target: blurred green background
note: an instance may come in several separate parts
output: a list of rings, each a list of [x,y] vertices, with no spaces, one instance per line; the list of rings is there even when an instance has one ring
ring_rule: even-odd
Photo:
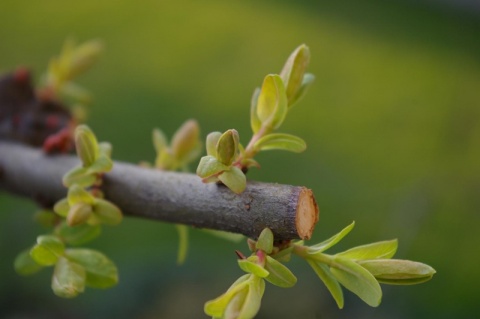
[[[89,122],[100,139],[113,142],[115,159],[133,162],[155,159],[150,136],[153,127],[160,127],[170,136],[186,118],[197,118],[204,137],[209,131],[237,128],[244,143],[250,138],[249,105],[251,93],[267,73],[277,73],[292,50],[301,43],[309,45],[313,56],[309,70],[318,78],[304,100],[291,112],[282,130],[305,138],[309,149],[302,155],[274,152],[259,155],[262,169],[249,172],[249,179],[308,186],[314,190],[321,212],[314,240],[324,239],[355,220],[357,227],[337,248],[397,237],[401,244],[396,257],[422,261],[434,266],[438,273],[430,283],[410,287],[384,286],[384,299],[379,308],[371,308],[347,292],[345,309],[339,311],[327,291],[308,266],[296,261],[291,264],[300,281],[292,290],[268,286],[258,318],[472,318],[478,313],[480,189],[480,13],[428,2],[360,0],[338,1],[103,1],[23,1],[3,0],[0,6],[0,70],[7,71],[21,65],[30,66],[38,80],[50,57],[58,53],[64,40],[70,35],[81,41],[101,37],[108,48],[96,67],[78,80],[95,95]],[[204,318],[203,303],[223,292],[241,273],[235,262],[234,248],[247,251],[246,245],[220,241],[200,232],[193,232],[188,262],[180,267],[175,265],[177,236],[171,225],[129,218],[119,227],[105,230],[103,236],[89,246],[103,250],[120,267],[120,285],[108,291],[91,290],[74,300],[60,300],[50,291],[50,269],[27,279],[14,274],[12,262],[19,251],[31,245],[42,229],[31,221],[35,204],[0,192],[0,318]]]

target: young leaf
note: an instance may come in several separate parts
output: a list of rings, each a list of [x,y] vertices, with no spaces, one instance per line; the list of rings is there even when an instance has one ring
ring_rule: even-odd
[[[329,269],[327,265],[320,263],[314,261],[309,258],[305,259],[325,285],[335,300],[339,309],[342,309],[344,305],[344,298],[342,289],[339,283],[332,274]]]
[[[90,217],[92,213],[92,209],[91,205],[82,202],[78,202],[70,207],[66,220],[68,225],[71,226],[75,226],[80,225],[86,222]]]
[[[289,57],[286,62],[280,74],[281,77],[285,85],[288,99],[290,105],[294,104],[292,102],[295,98],[302,84],[303,78],[310,59],[310,52],[308,47],[304,43],[295,49],[295,50]]]
[[[172,139],[171,146],[172,152],[174,156],[180,163],[184,163],[188,158],[192,157],[191,153],[199,153],[195,151],[198,150],[201,143],[199,139],[200,130],[197,121],[191,119],[187,121],[177,130]]]
[[[83,167],[89,167],[95,162],[98,157],[99,153],[99,149],[97,140],[93,132],[88,126],[84,125],[80,125],[76,127],[74,134],[75,145],[77,154],[83,164]]]
[[[289,101],[289,108],[290,108],[304,97],[309,88],[313,83],[315,79],[315,78],[314,74],[306,73],[303,78],[302,84],[301,85],[295,96]]]
[[[108,288],[118,283],[118,271],[114,263],[104,255],[98,251],[87,249],[69,249],[65,251],[65,257],[72,262],[82,266],[86,272],[86,285],[95,288]]]
[[[225,310],[224,316],[225,318],[248,319],[254,318],[258,312],[260,308],[261,303],[261,299],[263,295],[265,287],[265,283],[263,279],[255,276],[251,276],[247,286],[243,289],[238,292],[232,299],[227,306]]]
[[[246,178],[244,173],[237,167],[231,167],[230,169],[225,171],[220,175],[218,177],[219,180],[235,193],[238,194],[242,193],[245,189],[246,187]]]
[[[89,168],[85,168],[80,166],[78,166],[67,172],[62,178],[62,182],[65,187],[69,187],[75,184],[81,187],[90,187],[96,182],[97,178],[96,176],[89,173]]]
[[[239,139],[237,131],[233,129],[229,129],[224,133],[220,137],[216,146],[216,150],[217,158],[221,163],[229,167],[233,162],[236,156],[237,156]]]
[[[288,109],[287,102],[287,98],[284,85],[282,79],[277,75],[267,75],[264,80],[261,91],[259,95],[257,107],[257,115],[263,126],[271,130],[277,129],[283,122],[286,116]]]
[[[117,225],[122,221],[123,217],[121,211],[117,206],[110,202],[106,200],[100,199],[96,199],[95,203],[93,206],[93,212],[98,219],[103,223],[109,225]]]
[[[14,264],[14,268],[17,273],[24,276],[30,275],[35,273],[41,270],[43,267],[36,263],[34,259],[32,258],[30,254],[30,249],[22,251],[20,254],[19,253],[15,259]]]
[[[318,244],[309,247],[308,250],[309,254],[321,253],[322,252],[328,249],[336,244],[352,230],[356,222],[352,222],[351,224],[335,235],[328,239]]]
[[[61,255],[63,255],[65,248],[63,242],[55,236],[49,235],[45,235],[37,237],[37,243],[30,251],[30,255],[34,261],[38,264],[42,266],[50,266],[56,263]]]
[[[51,285],[54,292],[57,296],[65,298],[71,298],[75,297],[80,293],[84,292],[86,275],[85,269],[82,266],[75,263],[69,261],[65,258],[61,257],[56,264],[53,275]]]
[[[430,280],[436,272],[433,268],[428,265],[421,263],[407,260],[389,259],[378,259],[374,260],[369,260],[361,261],[360,265],[370,272],[379,282],[388,284],[407,285],[421,283]]]
[[[179,246],[177,256],[177,264],[180,265],[184,263],[187,255],[189,242],[188,241],[188,234],[189,228],[185,225],[175,224],[178,233],[179,239]]]
[[[257,109],[258,101],[261,90],[258,87],[254,90],[251,101],[250,118],[250,122],[253,133],[257,133],[260,130],[262,123],[258,117],[257,113]]]
[[[212,175],[216,175],[228,169],[228,167],[222,163],[218,161],[215,157],[211,156],[206,156],[202,157],[196,171],[197,175],[203,179],[211,177]]]
[[[72,52],[70,61],[71,65],[70,74],[70,78],[73,78],[84,72],[90,68],[96,62],[100,55],[103,50],[103,43],[98,40],[91,40],[76,47]]]
[[[304,140],[296,136],[288,134],[280,133],[275,133],[266,135],[261,138],[253,145],[256,150],[273,150],[277,149],[280,150],[284,150],[298,153],[303,152],[306,148],[306,144]]]
[[[273,248],[274,237],[272,232],[269,228],[265,228],[260,234],[257,241],[256,246],[257,250],[262,250],[266,253],[271,255]]]
[[[395,238],[394,240],[384,241],[374,243],[355,247],[343,252],[334,255],[354,260],[380,259],[388,259],[393,257],[396,252],[398,246],[398,242]]]
[[[297,278],[295,276],[286,266],[269,256],[266,256],[267,260],[265,265],[265,269],[269,272],[269,275],[264,279],[275,285],[280,287],[287,288],[294,286],[297,282]]]
[[[251,256],[247,259],[239,259],[238,262],[239,267],[244,271],[248,273],[254,274],[256,276],[263,278],[268,276],[269,272],[263,267],[258,263],[258,257],[256,256]]]
[[[54,206],[53,208],[54,212],[61,216],[65,217],[67,216],[70,209],[70,206],[66,197],[63,199],[59,200]]]
[[[215,299],[206,302],[204,308],[204,312],[208,315],[215,317],[222,317],[228,304],[236,294],[247,286],[249,280],[252,275],[246,274],[237,279],[229,288],[225,293]]]
[[[361,266],[353,261],[342,257],[334,257],[330,270],[333,276],[346,288],[355,294],[366,303],[372,307],[376,307],[380,304],[382,295],[381,288],[374,276],[371,273]]]
[[[208,134],[206,138],[206,145],[207,155],[215,157],[217,156],[216,147],[220,138],[222,135],[222,133],[220,132],[212,132]]]
[[[168,146],[167,138],[166,137],[164,133],[160,129],[156,128],[152,130],[152,138],[154,147],[157,154],[163,152]]]
[[[78,185],[76,184],[75,184],[70,187],[69,186],[68,194],[67,199],[68,197],[68,203],[70,207],[78,203],[82,203],[90,205],[93,205],[95,202],[95,197],[94,197],[87,191]]]
[[[86,172],[89,174],[95,174],[109,172],[113,167],[113,161],[107,155],[101,154],[93,164],[87,168]]]
[[[93,225],[85,224],[72,227],[69,226],[64,222],[55,229],[55,234],[61,238],[65,242],[70,245],[74,246],[81,245],[92,240],[100,235],[101,231],[100,225]]]

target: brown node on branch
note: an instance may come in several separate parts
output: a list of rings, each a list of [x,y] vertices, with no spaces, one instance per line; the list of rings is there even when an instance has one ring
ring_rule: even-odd
[[[70,128],[72,121],[72,116],[69,110],[62,104],[56,100],[53,95],[36,94],[32,84],[30,72],[25,68],[19,68],[16,70],[0,77],[0,139],[8,139],[17,141],[34,146],[38,147],[43,145],[47,151],[67,151],[71,148],[70,139],[65,138],[66,133],[65,129]],[[56,135],[60,135],[56,138],[52,139],[45,145],[48,138]]]

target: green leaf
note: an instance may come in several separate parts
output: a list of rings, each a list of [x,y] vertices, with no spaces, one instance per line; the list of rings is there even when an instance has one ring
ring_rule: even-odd
[[[83,224],[89,219],[92,213],[92,209],[91,205],[83,203],[82,201],[71,206],[70,207],[66,220],[68,225],[71,226],[75,226]]]
[[[50,266],[56,263],[61,255],[63,255],[65,248],[64,244],[58,237],[51,235],[43,235],[37,237],[37,243],[30,251],[30,255],[34,261],[38,264],[42,266]]]
[[[266,261],[265,268],[270,274],[264,279],[275,285],[281,287],[286,288],[294,286],[296,284],[297,280],[296,276],[284,265],[270,256],[266,256]]]
[[[181,163],[185,162],[185,159],[191,157],[191,153],[197,149],[200,144],[199,136],[200,132],[199,126],[196,120],[190,119],[185,122],[175,133],[172,139],[171,146],[172,152],[177,161],[181,162]]]
[[[263,126],[271,130],[277,129],[283,122],[286,116],[288,109],[287,102],[287,98],[284,85],[282,79],[277,75],[267,75],[264,80],[260,94],[258,99],[257,110],[258,119],[261,121]]]
[[[242,241],[245,237],[245,236],[241,234],[215,230],[209,229],[201,229],[202,232],[209,234],[216,237],[238,243],[238,242]]]
[[[311,254],[322,252],[330,248],[336,244],[348,234],[353,228],[356,222],[352,222],[351,224],[335,235],[328,239],[318,244],[309,247],[308,249],[308,253]]]
[[[112,145],[108,142],[100,142],[99,145],[99,156],[104,156],[108,158],[111,158],[112,150]]]
[[[436,272],[433,268],[428,265],[421,263],[407,260],[391,259],[378,259],[374,260],[369,260],[361,261],[360,265],[370,272],[379,282],[388,284],[405,285],[418,284],[430,280]]]
[[[327,265],[315,262],[315,261],[308,258],[306,260],[327,288],[336,302],[339,309],[342,309],[344,305],[344,298],[342,289],[339,283],[332,274],[329,269]]]
[[[86,273],[84,268],[80,265],[69,261],[65,258],[61,257],[56,264],[53,275],[51,285],[54,292],[57,296],[65,298],[72,298],[83,292],[85,287]]]
[[[154,128],[152,132],[152,138],[154,147],[157,154],[158,154],[164,151],[168,146],[167,138],[166,137],[164,133],[160,129],[156,128]]]
[[[67,198],[66,198],[59,200],[54,206],[54,208],[53,208],[55,212],[56,213],[61,216],[65,217],[67,216],[70,209],[70,206],[68,202]]]
[[[81,187],[90,187],[96,182],[97,178],[95,175],[90,174],[88,168],[83,168],[85,167],[78,166],[67,172],[62,178],[62,182],[64,186],[69,187],[75,184]]]
[[[24,276],[31,275],[39,271],[44,268],[37,263],[36,263],[34,259],[30,256],[30,249],[27,249],[18,254],[14,262],[14,268],[17,273]]]
[[[98,59],[103,50],[103,43],[98,40],[91,40],[76,47],[72,52],[70,60],[70,78],[75,77],[82,73],[91,68]]]
[[[83,167],[89,167],[95,162],[98,157],[99,153],[99,148],[97,140],[93,132],[88,126],[84,125],[80,125],[76,127],[74,134],[75,145],[77,154],[83,164]]]
[[[96,199],[95,203],[93,206],[93,212],[98,219],[103,223],[109,225],[117,225],[122,221],[123,217],[121,210],[117,206],[110,202],[106,200],[100,199]]]
[[[225,171],[220,175],[218,177],[219,180],[235,193],[239,194],[243,192],[245,190],[246,186],[246,177],[244,173],[237,167],[231,167],[230,169]]]
[[[380,259],[388,259],[393,257],[396,252],[398,246],[398,242],[395,238],[394,240],[384,241],[358,246],[337,254],[334,256],[338,256],[354,260]]]
[[[245,288],[248,284],[249,279],[251,278],[251,274],[246,274],[237,279],[230,287],[225,293],[213,300],[206,302],[204,308],[204,312],[208,315],[216,317],[222,317],[228,304],[232,299],[235,295],[238,292]]]
[[[303,152],[306,148],[306,144],[304,140],[296,136],[288,134],[280,133],[275,133],[266,135],[261,138],[253,145],[256,150],[284,150],[298,153]]]
[[[274,237],[272,231],[268,228],[264,228],[260,235],[259,236],[256,245],[257,250],[262,250],[266,253],[271,255],[273,248]]]
[[[290,246],[283,249],[276,253],[273,257],[277,260],[281,262],[286,262],[290,261],[291,257],[291,253],[293,252],[294,247],[295,246],[291,245]]]
[[[108,156],[101,154],[94,163],[90,166],[86,170],[88,174],[95,174],[109,172],[113,167],[113,162]]]
[[[313,74],[307,73],[306,73],[303,78],[302,84],[294,97],[294,98],[289,101],[289,108],[290,108],[304,97],[306,93],[315,80],[315,76]]]
[[[67,199],[68,197],[68,203],[70,207],[78,203],[82,203],[92,205],[95,203],[95,197],[88,192],[77,184],[73,184],[75,185],[70,186],[68,192]]]
[[[250,256],[249,258],[245,259],[239,259],[238,262],[239,267],[244,271],[248,273],[254,274],[254,275],[262,278],[266,277],[270,274],[269,273],[263,266],[259,264],[259,260],[257,256]]]
[[[62,87],[61,91],[64,95],[74,99],[79,102],[83,104],[87,104],[91,102],[92,98],[90,94],[87,90],[80,86],[72,82],[66,82]]]
[[[257,133],[260,130],[262,123],[259,118],[257,114],[257,109],[258,101],[261,90],[257,87],[254,91],[251,100],[250,118],[250,122],[253,133]]]
[[[203,179],[211,177],[212,175],[216,175],[228,169],[228,167],[217,160],[215,157],[211,156],[205,156],[203,157],[202,157],[196,171],[197,175]]]
[[[235,129],[230,129],[223,133],[220,137],[217,143],[216,148],[217,159],[223,164],[229,167],[233,162],[238,152],[238,148],[239,138],[238,133]]]
[[[256,276],[252,276],[249,281],[247,286],[243,289],[238,292],[235,295],[226,307],[224,315],[225,318],[248,319],[254,318],[260,309],[261,301],[264,292],[265,286],[264,280]]]
[[[219,140],[223,133],[215,131],[208,134],[206,138],[206,145],[207,155],[212,156],[216,158],[217,155],[216,148]]]
[[[188,250],[189,241],[188,240],[188,234],[189,228],[185,225],[175,224],[178,233],[179,239],[179,246],[177,256],[177,264],[180,265],[184,263],[185,262]]]
[[[46,209],[38,211],[34,214],[34,220],[41,225],[48,228],[54,226],[58,219],[58,217],[53,211]]]
[[[74,246],[81,245],[90,241],[99,236],[101,232],[101,225],[93,225],[85,224],[72,227],[69,226],[64,222],[58,226],[55,230],[55,234],[68,244]]]
[[[287,60],[280,74],[281,77],[285,85],[288,99],[290,105],[292,105],[302,84],[303,78],[310,59],[310,52],[308,47],[304,43],[294,50]]]
[[[86,272],[86,285],[95,288],[108,288],[118,283],[118,270],[114,263],[104,255],[98,251],[87,249],[69,249],[64,252],[67,259],[83,267]]]
[[[381,287],[373,275],[363,267],[351,260],[340,257],[334,257],[330,270],[333,276],[346,288],[355,294],[366,303],[372,307],[376,307],[380,304],[382,296]]]

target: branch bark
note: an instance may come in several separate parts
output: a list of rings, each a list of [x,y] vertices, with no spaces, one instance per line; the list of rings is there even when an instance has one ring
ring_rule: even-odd
[[[203,184],[198,176],[192,174],[158,171],[116,161],[113,170],[105,175],[102,188],[107,199],[119,206],[125,215],[145,218],[167,222],[185,224],[196,227],[220,230],[244,234],[255,239],[265,227],[269,227],[274,233],[276,240],[301,239],[310,238],[318,218],[318,209],[312,191],[304,187],[256,182],[248,182],[246,191],[239,195],[233,193],[225,186],[213,184]],[[44,202],[53,203],[66,196],[67,189],[61,183],[62,175],[80,163],[76,157],[68,155],[46,155],[40,150],[19,144],[0,141],[0,188],[16,194],[33,198]]]

